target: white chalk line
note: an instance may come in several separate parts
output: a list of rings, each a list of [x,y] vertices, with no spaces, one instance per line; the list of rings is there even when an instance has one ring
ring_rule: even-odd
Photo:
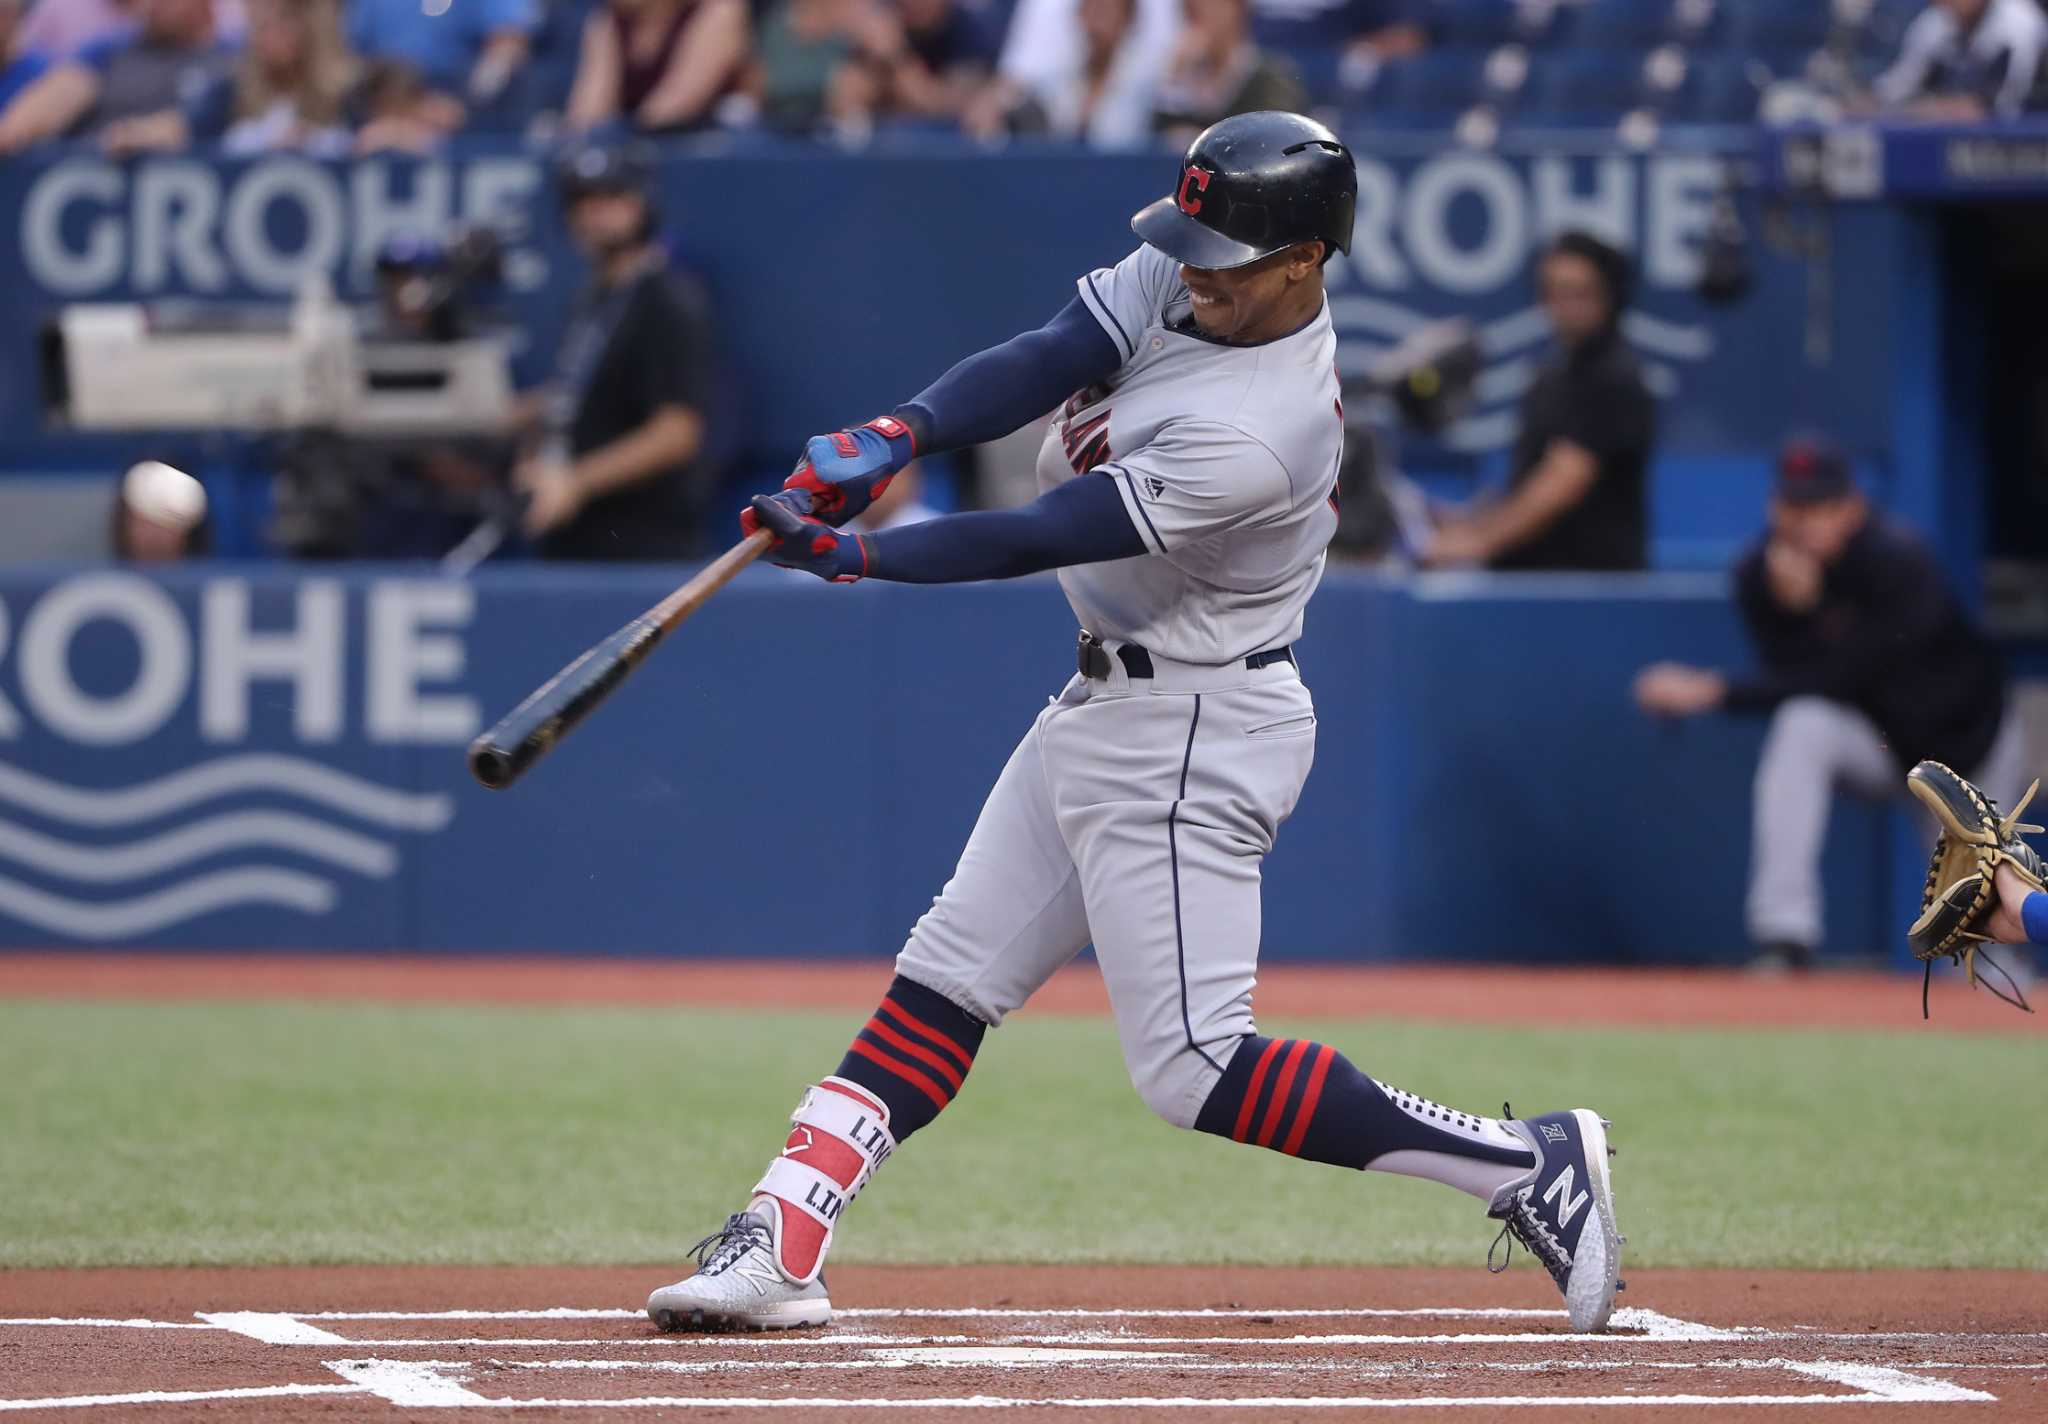
[[[1059,1351],[1056,1358],[1014,1358],[1008,1350],[963,1348],[946,1350],[872,1349],[865,1358],[844,1360],[644,1360],[589,1358],[537,1360],[428,1360],[404,1362],[431,1371],[469,1371],[474,1369],[689,1375],[759,1372],[895,1371],[916,1368],[986,1368],[1028,1370],[1050,1363],[1126,1371],[1165,1370],[1181,1372],[1322,1374],[1391,1379],[1441,1378],[1456,1373],[1533,1374],[1632,1371],[1692,1372],[1784,1369],[1794,1362],[1781,1358],[1749,1359],[1592,1361],[1580,1359],[1439,1363],[1277,1360],[1203,1360],[1179,1352]],[[1901,1371],[1942,1369],[2024,1371],[2048,1371],[2048,1364],[1928,1362],[1901,1363],[1891,1368]]]
[[[1341,1345],[1350,1346],[1403,1346],[1421,1344],[1549,1346],[1559,1344],[1634,1346],[1673,1343],[1772,1343],[1788,1338],[1770,1335],[1702,1336],[1589,1335],[1559,1331],[1539,1334],[1301,1334],[1282,1336],[1164,1336],[1092,1331],[988,1335],[944,1334],[683,1334],[629,1337],[428,1337],[391,1339],[351,1337],[341,1343],[384,1348],[487,1347],[527,1348],[566,1347],[736,1348],[775,1350],[829,1349],[843,1346],[968,1344],[1051,1345],[1143,1344],[1166,1346],[1237,1347]],[[1860,1340],[1873,1337],[1856,1333],[1838,1338]],[[1824,1337],[1800,1337],[1819,1343]]]
[[[1116,1396],[1090,1397],[1025,1397],[982,1395],[946,1398],[663,1396],[599,1399],[494,1397],[482,1395],[426,1364],[364,1360],[327,1362],[338,1374],[402,1408],[462,1406],[513,1409],[631,1408],[818,1409],[1004,1409],[1008,1408],[1230,1410],[1241,1411],[1265,1409],[1572,1408],[1683,1406],[1777,1406],[1834,1404],[1995,1402],[1996,1396],[1892,1368],[1836,1361],[1805,1362],[1775,1361],[1768,1365],[1857,1390],[1842,1395],[1652,1395],[1412,1397],[1318,1395],[1220,1398]]]
[[[234,1312],[199,1312],[200,1319],[220,1328],[264,1343],[286,1345],[318,1345],[351,1344],[347,1339],[288,1315],[276,1313],[238,1311]]]
[[[1252,1374],[1284,1372],[1345,1375],[1368,1378],[1433,1378],[1451,1374],[1449,1367],[1373,1362],[1217,1361],[1153,1352],[1133,1352],[1120,1359],[1105,1351],[1096,1360],[1067,1355],[1058,1360],[1008,1358],[1001,1350],[957,1358],[938,1351],[879,1351],[867,1358],[848,1360],[633,1360],[599,1359],[420,1361],[405,1362],[436,1370],[472,1370],[486,1365],[503,1370],[576,1371],[694,1375],[758,1372],[792,1373],[977,1368],[1032,1370],[1051,1364],[1082,1369],[1093,1367],[1125,1371],[1165,1371]]]
[[[285,1385],[204,1390],[147,1391],[121,1394],[47,1397],[39,1399],[0,1399],[0,1411],[17,1411],[255,1399],[318,1395],[362,1395],[366,1390],[353,1384],[289,1384]]]
[[[1269,1309],[1218,1308],[1152,1309],[1017,1308],[937,1307],[893,1308],[843,1308],[835,1311],[839,1318],[1035,1319],[1152,1318],[1187,1319],[1342,1318],[1565,1318],[1564,1310],[1496,1307],[1480,1308],[1431,1307],[1427,1308]],[[644,1310],[562,1308],[498,1311],[468,1309],[425,1312],[387,1311],[283,1312],[302,1320],[404,1321],[416,1320],[637,1319],[645,1316]]]

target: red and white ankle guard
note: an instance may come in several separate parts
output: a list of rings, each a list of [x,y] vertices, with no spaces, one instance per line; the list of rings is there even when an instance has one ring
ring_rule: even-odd
[[[754,1188],[755,1198],[771,1197],[777,1208],[773,1232],[777,1265],[794,1284],[809,1284],[823,1268],[837,1219],[897,1146],[888,1126],[888,1108],[857,1084],[839,1077],[829,1077],[807,1090],[791,1118],[792,1128],[784,1149]]]

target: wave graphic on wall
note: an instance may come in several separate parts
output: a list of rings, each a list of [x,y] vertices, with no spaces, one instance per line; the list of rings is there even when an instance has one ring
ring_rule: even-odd
[[[341,901],[342,885],[327,875],[267,862],[284,854],[368,879],[389,879],[402,863],[398,845],[330,818],[334,813],[385,831],[436,832],[446,827],[455,813],[452,796],[398,789],[300,757],[273,753],[228,755],[125,788],[82,788],[0,762],[0,807],[63,826],[67,831],[37,829],[0,815],[0,915],[47,933],[83,940],[127,939],[150,934],[223,909],[263,905],[307,915],[329,914]],[[252,794],[298,799],[315,809],[220,809],[215,802]],[[78,838],[78,831],[123,831],[175,817],[185,818],[115,841]],[[183,877],[142,893],[120,894],[140,880],[174,873]],[[242,862],[200,872],[200,863],[221,858]]]
[[[1478,379],[1475,406],[1440,437],[1445,447],[1465,453],[1488,453],[1508,447],[1519,428],[1517,404],[1538,370],[1535,348],[1549,337],[1548,321],[1540,306],[1532,305],[1481,324],[1477,332],[1485,364]],[[1435,317],[1379,296],[1345,295],[1331,298],[1332,319],[1339,335],[1338,366],[1345,377],[1363,377],[1399,341]],[[1716,347],[1714,332],[1704,323],[1687,325],[1637,310],[1624,315],[1623,334],[1641,358],[1647,384],[1660,399],[1669,399],[1680,387],[1680,375],[1673,363],[1695,363],[1709,359]]]

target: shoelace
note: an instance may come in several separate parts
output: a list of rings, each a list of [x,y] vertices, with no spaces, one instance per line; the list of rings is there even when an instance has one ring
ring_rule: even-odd
[[[1504,1272],[1511,1264],[1513,1245],[1518,1244],[1538,1259],[1555,1280],[1562,1282],[1570,1271],[1570,1262],[1562,1244],[1530,1204],[1533,1188],[1525,1188],[1516,1196],[1516,1203],[1504,1220],[1502,1231],[1489,1248],[1486,1268],[1495,1275]]]
[[[702,1275],[716,1275],[729,1268],[749,1250],[757,1245],[768,1246],[772,1240],[767,1224],[749,1212],[740,1212],[730,1216],[720,1230],[707,1236],[694,1245],[688,1252],[698,1261]]]

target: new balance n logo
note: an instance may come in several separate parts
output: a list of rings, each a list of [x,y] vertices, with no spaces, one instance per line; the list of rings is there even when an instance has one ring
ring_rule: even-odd
[[[1542,1200],[1556,1209],[1560,1230],[1568,1228],[1573,1219],[1590,1199],[1590,1191],[1583,1191],[1574,1197],[1572,1191],[1575,1184],[1575,1167],[1566,1166],[1542,1195]]]

